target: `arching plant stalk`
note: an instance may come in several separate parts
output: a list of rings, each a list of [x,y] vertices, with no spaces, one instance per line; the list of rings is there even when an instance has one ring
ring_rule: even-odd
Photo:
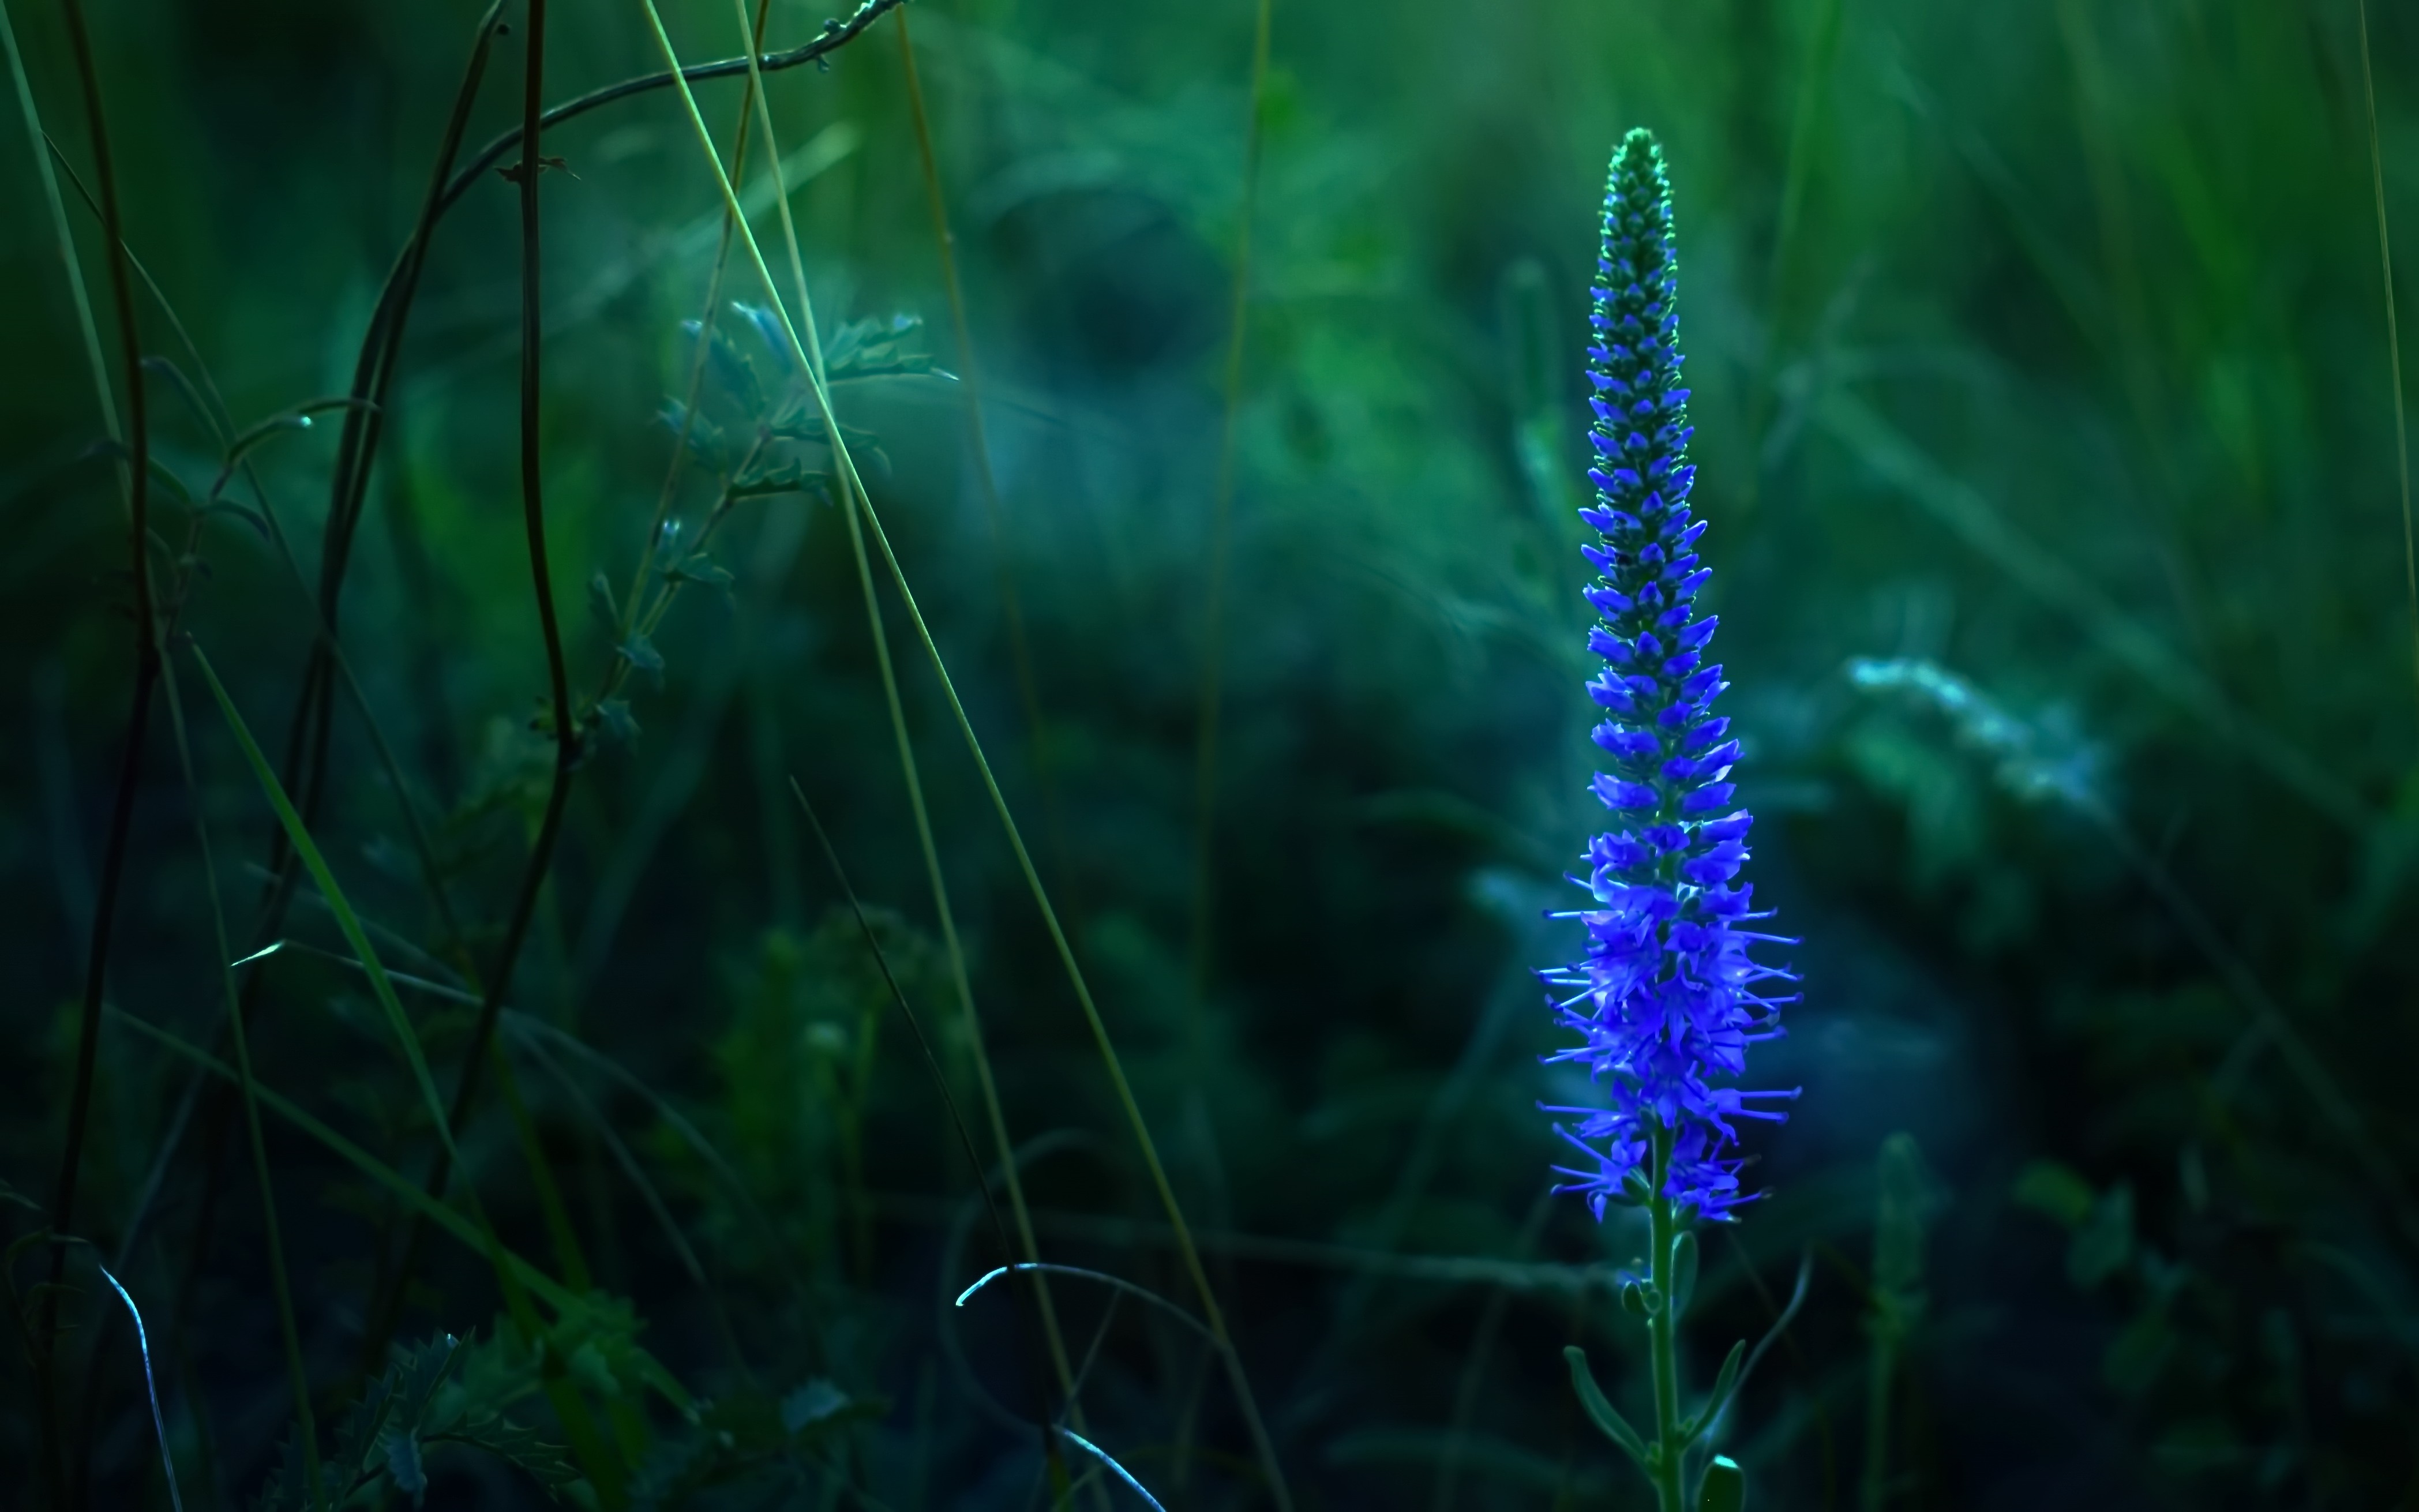
[[[1219,1337],[1223,1360],[1280,1512],[1291,1512],[1291,1498],[1195,1244],[1142,1113],[1065,932],[918,606],[849,453],[817,362],[810,358],[756,237],[741,217],[741,235],[798,368],[807,374],[833,452],[844,501],[862,506],[864,525],[879,548],[971,753],[1078,999],[1171,1227],[1213,1332]],[[738,199],[686,82],[655,0],[639,0],[700,145],[727,205],[737,214]]]

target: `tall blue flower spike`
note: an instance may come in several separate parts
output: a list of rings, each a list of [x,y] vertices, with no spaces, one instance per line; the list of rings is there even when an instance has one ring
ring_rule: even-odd
[[[1711,705],[1729,686],[1706,653],[1718,621],[1696,616],[1695,600],[1711,576],[1695,552],[1706,522],[1691,520],[1687,390],[1681,387],[1671,196],[1662,154],[1651,133],[1638,129],[1615,151],[1606,193],[1589,351],[1595,505],[1579,513],[1601,539],[1581,550],[1600,576],[1584,593],[1601,617],[1588,641],[1606,667],[1586,687],[1606,717],[1592,734],[1610,759],[1591,786],[1613,815],[1612,827],[1590,841],[1584,859],[1589,905],[1559,916],[1582,920],[1589,939],[1584,959],[1540,975],[1554,990],[1557,1017],[1581,1041],[1548,1058],[1588,1066],[1607,1106],[1545,1108],[1577,1120],[1555,1128],[1585,1162],[1557,1168],[1602,1218],[1608,1203],[1670,1202],[1674,1219],[1725,1220],[1742,1201],[1734,1119],[1786,1118],[1750,1104],[1797,1093],[1738,1089],[1749,1044],[1780,1036],[1780,1004],[1758,989],[1795,977],[1749,956],[1755,942],[1795,943],[1752,931],[1751,887],[1734,881],[1746,859],[1750,813],[1731,807],[1739,745]]]

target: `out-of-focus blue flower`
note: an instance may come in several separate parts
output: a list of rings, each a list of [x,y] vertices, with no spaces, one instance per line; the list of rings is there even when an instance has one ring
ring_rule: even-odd
[[[1633,130],[1615,151],[1607,192],[1589,350],[1595,505],[1579,513],[1601,540],[1581,549],[1601,576],[1584,593],[1601,618],[1588,640],[1606,667],[1586,687],[1607,717],[1592,733],[1611,761],[1591,784],[1616,825],[1590,841],[1579,884],[1592,903],[1564,915],[1585,924],[1589,952],[1579,962],[1546,973],[1560,1021],[1582,1041],[1548,1058],[1587,1066],[1608,1106],[1546,1108],[1576,1121],[1555,1126],[1585,1162],[1559,1169],[1602,1217],[1607,1203],[1650,1197],[1651,1142],[1659,1127],[1672,1136],[1661,1196],[1716,1221],[1741,1202],[1735,1119],[1785,1117],[1749,1104],[1796,1092],[1742,1090],[1727,1082],[1744,1072],[1747,1045],[1780,1036],[1779,1004],[1758,989],[1791,973],[1750,959],[1749,945],[1780,937],[1752,931],[1751,887],[1737,882],[1752,816],[1732,806],[1731,769],[1741,748],[1711,704],[1729,685],[1705,655],[1717,620],[1695,615],[1695,599],[1711,575],[1694,551],[1705,522],[1691,520],[1687,390],[1681,388],[1670,192],[1661,153],[1650,132]]]

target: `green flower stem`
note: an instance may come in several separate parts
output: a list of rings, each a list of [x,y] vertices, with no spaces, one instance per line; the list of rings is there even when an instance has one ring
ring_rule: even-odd
[[[1681,1423],[1677,1364],[1677,1314],[1673,1248],[1679,1227],[1672,1202],[1662,1195],[1673,1143],[1672,1132],[1657,1124],[1652,1135],[1650,1173],[1655,1195],[1647,1205],[1651,1227],[1649,1280],[1652,1304],[1648,1322],[1656,1432],[1648,1471],[1656,1489],[1659,1512],[1683,1512],[1685,1443]]]

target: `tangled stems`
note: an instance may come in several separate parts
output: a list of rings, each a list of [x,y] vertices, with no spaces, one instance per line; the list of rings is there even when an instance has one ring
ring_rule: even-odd
[[[384,394],[428,242],[440,217],[516,145],[523,147],[517,178],[523,208],[523,493],[535,594],[547,643],[556,758],[547,808],[522,876],[515,908],[457,1083],[449,1123],[458,1128],[469,1112],[516,956],[528,932],[547,874],[579,748],[579,720],[570,696],[546,561],[537,467],[537,177],[544,167],[538,146],[545,129],[632,95],[697,79],[748,76],[752,61],[758,73],[819,62],[863,32],[901,0],[866,0],[845,22],[829,23],[814,40],[787,52],[641,75],[540,110],[543,0],[532,0],[529,69],[521,121],[447,177],[493,27],[493,9],[482,22],[479,48],[456,110],[419,226],[396,261],[371,324],[355,378],[355,395]],[[356,519],[362,505],[377,435],[348,414],[332,518]],[[415,1216],[399,1268],[364,1339],[370,1350],[382,1350],[398,1319],[406,1291],[425,1244],[426,1223]],[[644,625],[659,621],[679,583],[665,584]],[[451,1163],[441,1150],[427,1190],[440,1193]],[[618,687],[628,666],[616,658],[598,702]],[[340,559],[322,579],[330,598],[345,566]]]

